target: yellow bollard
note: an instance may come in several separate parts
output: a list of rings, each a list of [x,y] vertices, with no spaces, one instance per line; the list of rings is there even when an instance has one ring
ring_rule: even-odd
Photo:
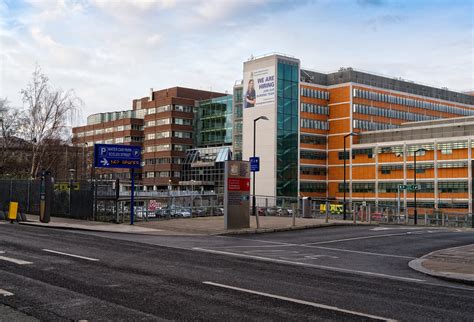
[[[18,202],[10,202],[8,216],[8,218],[11,222],[12,223],[16,220],[17,216],[18,206]]]

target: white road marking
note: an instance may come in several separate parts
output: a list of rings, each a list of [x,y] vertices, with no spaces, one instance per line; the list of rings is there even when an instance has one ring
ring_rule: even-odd
[[[330,306],[323,304],[296,299],[278,295],[246,289],[227,285],[212,282],[208,281],[204,281],[203,284],[209,285],[217,287],[229,289],[241,292],[248,293],[271,298],[299,304],[310,306],[317,308],[339,312],[362,317],[380,320],[389,321],[395,321],[395,320],[383,317],[367,314],[360,312],[353,311],[340,308],[334,306]]]
[[[255,259],[265,261],[281,263],[299,266],[309,267],[332,271],[361,275],[385,278],[389,279],[405,281],[410,282],[424,282],[425,280],[403,277],[372,272],[354,270],[314,264],[299,262],[285,260],[252,255],[243,254],[221,251],[214,250],[201,248],[193,248],[193,250],[211,253],[247,258]]]
[[[379,235],[366,236],[349,238],[335,240],[323,241],[311,243],[303,244],[304,245],[314,245],[332,243],[357,240],[365,239],[380,238],[396,236],[406,236],[407,234],[411,234],[411,232],[408,232],[404,233],[398,233]]]
[[[348,252],[355,253],[371,255],[377,256],[390,257],[400,258],[407,259],[415,259],[415,257],[405,256],[399,255],[395,255],[379,253],[368,252],[352,250],[335,248],[318,246],[308,246],[310,247],[327,250],[334,251]]]
[[[20,265],[25,265],[32,264],[32,262],[22,260],[9,257],[4,256],[0,256],[0,260],[2,260],[14,263]]]
[[[4,251],[0,251],[0,254],[4,254],[6,252]]]
[[[3,295],[4,297],[7,296],[13,296],[14,294],[3,289],[0,289],[0,295]]]
[[[83,256],[66,253],[52,250],[46,249],[41,249],[44,251],[57,254],[73,257],[87,260],[92,261],[99,261],[99,259],[92,258]]]

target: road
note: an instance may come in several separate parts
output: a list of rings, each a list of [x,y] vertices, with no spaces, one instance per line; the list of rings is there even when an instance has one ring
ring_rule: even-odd
[[[474,317],[474,287],[438,280],[409,269],[407,263],[412,259],[438,249],[474,243],[474,233],[439,229],[409,229],[402,227],[335,227],[300,231],[232,237],[202,236],[151,236],[67,231],[18,225],[0,224],[0,321],[2,309],[7,308],[34,320],[227,320],[342,320],[432,320],[437,319],[473,321]]]

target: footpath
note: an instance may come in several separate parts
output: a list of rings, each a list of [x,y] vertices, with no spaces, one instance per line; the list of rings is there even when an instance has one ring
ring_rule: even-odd
[[[50,223],[43,223],[39,221],[39,216],[31,215],[27,215],[27,221],[19,223],[23,225],[40,226],[52,228],[81,230],[116,233],[125,233],[151,235],[223,235],[246,234],[296,230],[342,225],[354,225],[351,221],[335,220],[330,220],[327,224],[324,219],[306,218],[296,218],[294,227],[291,217],[275,217],[265,216],[259,217],[260,225],[259,229],[256,228],[256,222],[254,217],[251,218],[250,228],[246,229],[232,230],[224,230],[224,218],[221,216],[210,217],[188,218],[164,220],[138,221],[132,226],[128,223],[116,224],[57,217],[51,217]],[[363,225],[367,223],[357,223],[357,225]]]
[[[409,266],[413,269],[426,274],[451,281],[474,285],[474,244],[435,251],[415,260],[409,262]]]

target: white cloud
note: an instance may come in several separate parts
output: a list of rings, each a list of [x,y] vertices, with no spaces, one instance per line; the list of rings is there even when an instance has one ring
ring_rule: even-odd
[[[157,45],[161,43],[163,38],[160,34],[155,34],[146,38],[146,43],[152,46],[153,46]]]
[[[274,52],[283,52],[300,58],[303,66],[324,71],[336,70],[339,66],[349,66],[451,88],[467,89],[473,85],[472,66],[472,24],[466,23],[462,8],[433,9],[424,16],[415,10],[392,8],[388,5],[380,6],[343,5],[338,2],[320,2],[257,0],[252,1],[222,0],[84,0],[40,1],[34,0],[25,8],[10,8],[0,1],[0,97],[7,96],[16,106],[21,105],[18,92],[27,82],[37,61],[55,85],[64,89],[73,88],[85,103],[84,116],[96,112],[130,108],[132,99],[148,95],[149,87],[185,86],[220,91],[231,90],[235,80],[242,78],[242,62],[250,56]],[[368,28],[367,21],[372,22],[374,28]]]

